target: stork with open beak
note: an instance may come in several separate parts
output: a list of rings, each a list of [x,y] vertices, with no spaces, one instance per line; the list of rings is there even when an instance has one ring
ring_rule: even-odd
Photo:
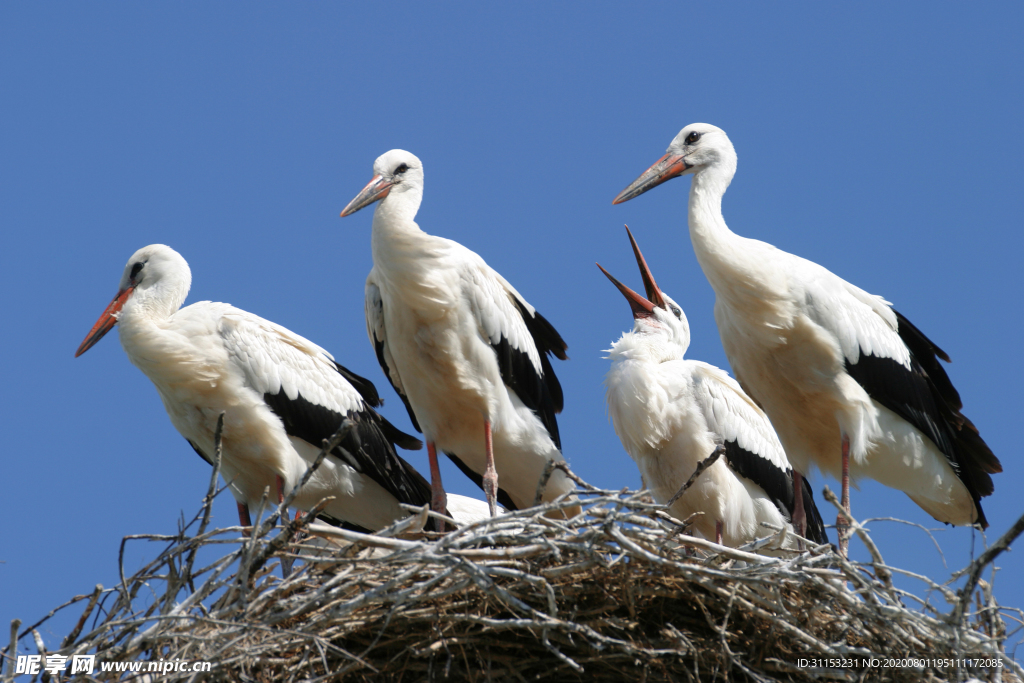
[[[795,482],[791,465],[766,415],[725,371],[703,362],[682,359],[690,343],[689,324],[681,307],[658,287],[636,242],[627,230],[646,291],[644,298],[597,265],[625,297],[631,309],[635,324],[609,350],[612,366],[606,378],[608,409],[615,431],[640,470],[643,480],[657,502],[667,503],[701,463],[717,449],[725,451],[672,506],[671,513],[682,520],[699,511],[694,527],[703,537],[735,547],[771,534],[763,525],[793,530],[793,513],[800,499],[808,521],[806,537],[815,543],[827,543],[823,524],[806,481]],[[787,534],[784,547],[796,550],[799,539]]]

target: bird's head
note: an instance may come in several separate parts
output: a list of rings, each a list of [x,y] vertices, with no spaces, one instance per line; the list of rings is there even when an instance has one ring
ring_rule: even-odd
[[[134,253],[125,266],[119,285],[118,293],[104,311],[75,353],[77,358],[94,345],[114,327],[128,303],[144,305],[165,315],[173,314],[183,303],[191,284],[191,272],[185,259],[176,251],[166,245],[154,244],[143,248]]]
[[[736,153],[730,140],[723,130],[710,124],[694,123],[683,128],[671,142],[666,153],[646,171],[625,189],[613,200],[613,204],[623,203],[671,179],[682,175],[699,173],[705,169],[714,168],[722,169],[730,181],[736,166]]]
[[[620,282],[598,264],[600,269],[625,297],[633,313],[634,323],[631,346],[639,347],[656,362],[682,359],[690,343],[690,332],[687,318],[680,307],[658,287],[635,240],[627,227],[627,232],[645,285],[646,298]]]
[[[412,193],[416,198],[415,204],[418,208],[418,200],[422,193],[424,175],[422,163],[416,156],[404,150],[394,149],[378,157],[373,166],[374,177],[363,189],[340,213],[343,218],[373,203],[393,195]]]

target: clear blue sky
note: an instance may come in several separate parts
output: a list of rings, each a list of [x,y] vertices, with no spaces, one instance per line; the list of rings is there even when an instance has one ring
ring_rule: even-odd
[[[632,323],[627,304],[593,265],[596,260],[633,287],[640,283],[622,226],[632,227],[661,286],[686,308],[694,337],[688,356],[728,368],[712,316],[713,294],[694,258],[684,222],[688,179],[674,181],[622,206],[611,199],[660,155],[680,127],[699,120],[724,127],[738,150],[740,167],[723,206],[732,229],[819,262],[862,288],[885,296],[954,358],[950,373],[972,418],[1005,467],[985,505],[993,535],[1001,534],[1024,510],[1017,430],[1023,418],[1021,276],[1024,158],[1022,5],[706,3],[284,3],[0,4],[0,259],[6,313],[2,343],[6,382],[3,419],[5,493],[0,511],[0,630],[16,616],[30,623],[73,595],[116,583],[118,544],[126,534],[173,532],[181,514],[191,518],[207,488],[208,469],[170,425],[151,383],[128,362],[114,333],[80,359],[72,353],[115,292],[124,262],[136,249],[156,241],[176,248],[193,267],[191,301],[222,300],[278,322],[330,349],[342,363],[378,384],[388,418],[411,430],[406,414],[378,367],[363,325],[363,282],[370,268],[370,211],[342,220],[337,213],[369,181],[373,159],[393,147],[408,149],[423,159],[427,180],[420,227],[476,249],[558,328],[569,345],[570,362],[555,364],[567,398],[560,424],[566,456],[582,478],[604,487],[639,486],[639,475],[606,420],[602,381],[609,365],[601,352]],[[916,529],[881,522],[870,525],[888,562],[941,580],[949,575],[928,537]],[[902,494],[866,482],[852,500],[857,517],[894,516],[940,528]],[[1024,607],[1024,544],[1001,558],[995,592],[1004,603]],[[936,532],[951,571],[983,548],[981,537],[960,529]],[[76,610],[42,634],[53,648],[80,612]],[[450,491],[480,493],[450,466],[443,474]],[[234,502],[225,495],[215,509],[217,524],[235,524]],[[158,550],[142,545],[129,557],[129,572]],[[820,497],[822,477],[811,478],[825,518],[835,519]],[[407,456],[424,472],[424,453]]]

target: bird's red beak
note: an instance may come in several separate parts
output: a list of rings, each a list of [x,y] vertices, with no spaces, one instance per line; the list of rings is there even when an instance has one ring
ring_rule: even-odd
[[[632,310],[635,319],[653,316],[654,304],[619,281],[606,270],[598,263],[597,265],[606,276],[620,291],[626,298]]]
[[[642,254],[627,225],[626,227],[645,286],[647,299],[620,282],[598,264],[601,270],[626,298],[632,310],[635,319],[653,316],[655,307],[667,308],[666,303],[660,289],[657,286]]]
[[[117,315],[121,310],[134,290],[134,286],[129,286],[117,294],[101,315],[75,353],[75,357],[79,357],[93,346],[117,324]]]
[[[375,175],[371,180],[363,189],[342,211],[340,215],[343,217],[350,215],[363,208],[387,196],[394,183],[390,180],[385,179],[383,175]]]
[[[684,162],[683,155],[674,155],[670,153],[666,153],[637,179],[616,196],[612,204],[619,204],[629,200],[641,194],[666,181],[683,174],[690,166]]]
[[[667,310],[666,302],[659,287],[657,285],[632,233],[626,225],[625,227],[626,231],[631,243],[637,263],[639,269],[644,282],[647,298],[657,306]]]

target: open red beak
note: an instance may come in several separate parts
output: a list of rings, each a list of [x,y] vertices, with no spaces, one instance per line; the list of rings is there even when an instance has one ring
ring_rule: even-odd
[[[363,189],[342,211],[340,215],[342,217],[348,216],[369,205],[387,196],[390,190],[393,185],[393,181],[387,180],[381,175],[375,175],[367,185]]]
[[[596,264],[606,276],[620,291],[626,298],[631,308],[634,319],[653,316],[654,304],[625,285],[620,282],[599,264]]]
[[[601,270],[626,298],[632,310],[635,319],[652,316],[656,307],[666,308],[666,303],[660,289],[657,286],[642,254],[627,225],[627,230],[642,277],[644,281],[647,299],[620,282],[598,264]]]
[[[120,291],[106,308],[76,351],[75,357],[80,356],[92,347],[117,324],[117,315],[133,292],[135,287],[131,286],[124,290]]]
[[[619,204],[629,200],[641,194],[666,181],[683,174],[689,167],[684,161],[682,156],[666,153],[637,179],[616,196],[612,204]]]
[[[640,250],[636,241],[628,227],[629,226],[625,226],[629,238],[643,279],[648,299],[657,306],[667,310],[666,302],[660,289],[656,284],[648,266]]]

